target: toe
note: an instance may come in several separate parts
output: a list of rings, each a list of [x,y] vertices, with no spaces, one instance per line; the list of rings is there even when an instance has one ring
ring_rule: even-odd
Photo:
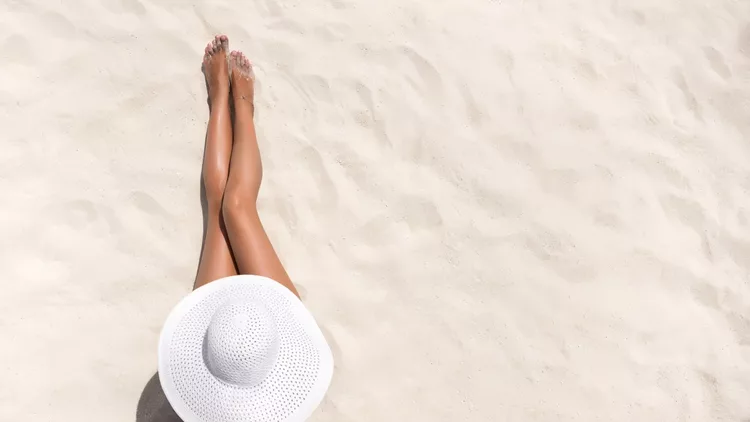
[[[229,41],[227,36],[225,35],[220,35],[219,38],[220,43],[223,50],[228,51],[228,47]]]
[[[205,49],[205,53],[207,56],[212,54],[212,52],[213,52],[211,43],[208,43]]]

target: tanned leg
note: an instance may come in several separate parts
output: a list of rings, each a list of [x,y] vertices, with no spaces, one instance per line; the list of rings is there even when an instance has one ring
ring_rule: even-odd
[[[200,261],[194,286],[196,288],[220,278],[237,274],[230,247],[221,208],[222,201],[227,181],[232,145],[232,134],[231,117],[229,101],[230,97],[229,72],[227,60],[228,38],[221,34],[206,46],[203,62],[203,69],[207,80],[210,115],[208,123],[202,173],[207,205],[207,216],[206,231]]]
[[[257,211],[256,204],[262,177],[262,169],[253,116],[254,112],[254,91],[252,70],[249,60],[241,53],[233,51],[230,55],[232,94],[235,114],[234,131],[234,141],[229,174],[223,202],[223,213],[232,250],[240,273],[260,275],[273,279],[291,290],[295,295],[299,295],[275,251],[264,229]]]

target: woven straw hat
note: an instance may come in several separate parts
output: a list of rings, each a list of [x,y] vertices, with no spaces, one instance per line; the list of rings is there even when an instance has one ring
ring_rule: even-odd
[[[186,422],[289,422],[306,420],[322,400],[331,380],[333,369],[332,353],[314,319],[297,297],[282,285],[268,278],[249,275],[240,275],[221,279],[200,287],[185,298],[172,310],[162,330],[159,345],[159,375],[165,395],[176,412]]]

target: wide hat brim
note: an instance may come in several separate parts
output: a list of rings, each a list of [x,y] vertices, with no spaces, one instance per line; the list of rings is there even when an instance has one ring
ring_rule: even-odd
[[[285,287],[266,277],[247,275],[237,275],[217,280],[198,288],[176,305],[166,320],[160,336],[158,355],[159,378],[166,397],[178,415],[186,422],[227,422],[234,421],[289,422],[304,421],[310,416],[323,398],[332,378],[333,368],[333,357],[330,349],[313,317],[299,299]],[[253,387],[243,387],[224,382],[209,371],[205,360],[204,340],[211,318],[223,304],[240,298],[263,302],[270,312],[279,334],[278,356],[273,367],[263,381]]]

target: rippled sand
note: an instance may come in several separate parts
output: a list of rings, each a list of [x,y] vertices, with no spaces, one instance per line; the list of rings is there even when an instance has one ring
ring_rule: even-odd
[[[191,289],[201,241],[199,174],[207,112],[200,62],[204,44],[221,31],[256,63],[259,87],[257,117],[266,172],[259,208],[270,235],[335,352],[336,368],[332,388],[312,421],[742,421],[750,416],[750,3],[738,1],[460,1],[456,0],[179,2],[126,0],[60,2],[9,0],[0,6],[0,421],[153,421],[167,413],[155,387],[157,336],[168,310]]]

